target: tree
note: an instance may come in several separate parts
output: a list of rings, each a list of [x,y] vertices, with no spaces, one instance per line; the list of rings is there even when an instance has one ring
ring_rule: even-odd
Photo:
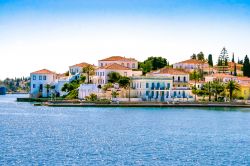
[[[94,71],[95,73],[95,68],[91,65],[87,65],[85,68],[84,66],[82,70],[84,74],[85,72],[87,75],[87,82],[89,85],[90,81],[90,76],[95,74]]]
[[[139,69],[143,69],[142,70],[144,74],[151,71],[151,70],[155,70],[168,66],[169,64],[166,58],[160,57],[148,57],[148,59],[141,63],[139,63]]]
[[[121,75],[119,73],[115,72],[110,72],[108,75],[109,79],[108,80],[109,83],[117,83],[118,81],[121,77]]]
[[[234,76],[237,76],[237,70],[236,63],[234,63]]]
[[[120,86],[120,87],[125,88],[125,89],[129,87],[130,83],[130,78],[126,77],[121,77],[118,81],[118,82]]]
[[[90,95],[85,98],[89,101],[97,101],[97,95],[93,93],[90,94]]]
[[[115,98],[120,94],[116,91],[112,91],[111,96],[113,97],[111,98]]]
[[[225,66],[228,66],[228,53],[225,47],[224,47],[221,52],[219,56],[218,65],[219,66],[223,67],[222,68],[223,74],[225,71]]]
[[[230,101],[232,101],[233,97],[233,92],[235,91],[239,91],[240,89],[240,87],[238,83],[232,80],[231,80],[227,83],[226,88],[229,92]]]
[[[249,77],[250,77],[250,64],[248,56],[246,55],[244,60],[243,67],[243,75]]]
[[[194,54],[189,58],[192,59],[197,59],[197,58],[196,54]]]
[[[223,92],[225,88],[224,87],[224,86],[221,82],[217,81],[213,81],[212,86],[212,91],[215,95],[215,101],[218,101],[218,95],[222,92]]]
[[[80,81],[80,83],[84,83],[86,79],[86,76],[82,75],[81,75],[79,79]]]
[[[233,52],[232,59],[233,64],[235,62],[234,58],[234,54]]]
[[[213,63],[212,54],[209,54],[208,57],[208,62],[209,66],[213,66]]]
[[[204,54],[205,53],[201,52],[197,54],[197,59],[203,61],[205,60],[204,55]]]
[[[51,87],[51,85],[47,84],[45,85],[47,96],[48,98],[49,96],[49,91]]]
[[[203,88],[206,94],[208,94],[209,98],[209,101],[211,101],[211,94],[212,90],[211,83],[210,81],[206,83],[203,85]]]

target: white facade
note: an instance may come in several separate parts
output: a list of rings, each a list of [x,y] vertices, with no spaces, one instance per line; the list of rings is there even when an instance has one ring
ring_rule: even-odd
[[[139,77],[132,77],[132,82],[131,89],[132,87],[131,93],[133,98],[134,97],[142,98],[142,100],[151,101],[160,101],[160,102],[176,100],[178,99],[183,100],[192,100],[192,98],[191,89],[187,87],[180,87],[176,88],[172,86],[174,86],[173,80],[171,76],[165,77],[167,76],[143,76]]]
[[[209,64],[207,62],[203,62],[199,60],[194,59],[191,59],[177,63],[173,64],[173,68],[176,69],[183,69],[187,71],[191,71],[205,68],[209,68]]]
[[[107,66],[115,63],[128,68],[133,69],[138,69],[138,61],[134,59],[130,58],[127,58],[119,56],[115,56],[111,57],[101,60],[98,61],[98,66],[101,67]]]
[[[45,69],[38,71],[30,74],[31,81],[30,94],[31,97],[47,97],[51,94],[49,93],[47,93],[46,85],[53,85],[55,82],[57,78],[56,77],[56,73],[50,71]]]
[[[95,94],[99,92],[99,90],[96,84],[81,84],[79,88],[78,94],[78,98],[81,99],[85,99],[86,97],[87,96],[88,96],[93,93]]]

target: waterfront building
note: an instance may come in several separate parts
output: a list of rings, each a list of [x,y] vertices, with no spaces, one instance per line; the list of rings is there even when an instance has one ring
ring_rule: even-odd
[[[30,89],[30,97],[47,97],[51,94],[50,93],[46,87],[48,85],[52,86],[55,82],[57,79],[57,75],[56,73],[46,69],[42,69],[31,73],[30,76],[31,80]]]
[[[106,58],[98,61],[98,66],[101,67],[108,66],[115,63],[125,67],[127,68],[134,69],[138,69],[138,61],[133,58],[128,58],[120,56],[112,56],[107,58]]]
[[[189,80],[189,74],[181,70],[169,68],[163,68],[156,71],[151,72],[144,76],[137,77],[135,76],[131,78],[132,85],[131,86],[131,92],[133,98],[135,96],[141,98],[144,100],[151,101],[162,101],[160,102],[175,100],[193,100],[191,89],[188,84]]]
[[[97,94],[99,91],[99,90],[96,84],[81,84],[79,88],[78,89],[78,98],[81,99],[85,99],[86,97],[87,96],[88,96],[93,93],[93,94]]]
[[[204,61],[193,59],[190,59],[183,61],[173,64],[173,68],[176,69],[182,69],[188,72],[191,72],[195,70],[203,70],[205,69],[209,71],[207,72],[211,72],[208,70],[210,70],[209,65],[206,61]],[[212,68],[211,69],[212,71]]]
[[[116,72],[123,76],[129,77],[142,75],[142,71],[135,71],[130,68],[126,67],[116,63],[113,63],[108,65],[102,66],[96,69],[95,75],[94,78],[94,83],[99,85],[103,85],[108,83],[108,74],[112,72]]]

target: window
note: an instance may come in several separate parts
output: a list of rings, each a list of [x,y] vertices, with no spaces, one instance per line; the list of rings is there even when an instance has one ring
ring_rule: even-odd
[[[103,67],[103,63],[101,63],[101,67]]]
[[[178,82],[180,82],[180,77],[178,75]]]
[[[36,80],[36,76],[34,74],[33,76],[33,80]]]
[[[186,82],[186,77],[184,77],[184,82]]]
[[[46,80],[46,76],[43,76],[43,80]]]
[[[132,68],[135,68],[135,63],[133,63],[132,66]]]
[[[42,76],[39,76],[39,80],[42,80]]]
[[[128,63],[127,62],[127,67],[130,68],[130,64]]]
[[[103,71],[103,75],[104,77],[104,73]]]
[[[36,88],[36,84],[33,84],[33,88]]]
[[[147,84],[146,82],[146,88],[150,87],[149,86],[148,82]]]

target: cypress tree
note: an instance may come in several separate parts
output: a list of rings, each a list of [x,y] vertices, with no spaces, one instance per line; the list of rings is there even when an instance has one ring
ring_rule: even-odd
[[[232,58],[232,62],[236,62],[234,60],[234,54],[233,52]]]
[[[234,76],[237,76],[237,72],[236,63],[234,63]]]
[[[212,54],[209,54],[208,57],[208,64],[211,66],[213,66],[213,63]]]
[[[248,56],[246,55],[244,60],[243,67],[243,75],[249,77],[250,77],[250,64]]]

